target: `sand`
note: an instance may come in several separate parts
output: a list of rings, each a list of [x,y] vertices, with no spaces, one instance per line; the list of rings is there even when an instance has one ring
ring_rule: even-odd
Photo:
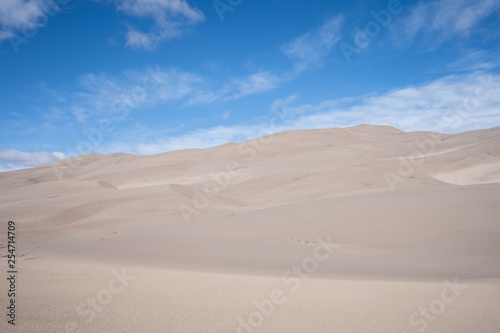
[[[0,208],[4,230],[0,234],[3,271],[7,272],[7,220],[17,222],[16,326],[7,324],[7,315],[0,322],[0,332],[430,332],[500,332],[500,127],[451,135],[427,132],[405,132],[386,126],[361,125],[356,127],[282,132],[239,144],[231,143],[207,149],[190,149],[149,156],[89,154],[31,169],[0,173]],[[2,308],[8,307],[8,279],[1,279]]]

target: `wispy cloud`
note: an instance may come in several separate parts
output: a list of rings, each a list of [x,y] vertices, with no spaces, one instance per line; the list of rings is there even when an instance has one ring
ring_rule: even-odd
[[[33,167],[61,160],[66,158],[65,154],[61,152],[34,152],[36,153],[25,152],[13,149],[0,149],[0,171],[7,171],[16,169],[29,167]]]
[[[54,4],[50,1],[36,0],[5,0],[0,3],[0,23],[3,28],[11,28],[18,29],[27,26],[33,26],[37,24],[36,20],[47,13],[49,7]]]
[[[198,85],[203,82],[202,78],[194,74],[173,69],[164,69],[157,68],[148,68],[142,71],[127,71],[122,76],[112,78],[103,74],[88,74],[82,77],[80,84],[81,90],[73,95],[72,109],[74,114],[79,121],[84,121],[90,116],[108,117],[122,119],[132,110],[141,109],[151,106],[179,100],[193,94],[196,90]]]
[[[465,72],[470,72],[474,71],[483,70],[489,71],[495,69],[500,68],[500,52],[491,52],[483,50],[474,50],[468,52],[463,56],[456,61],[448,65],[448,69],[452,71]]]
[[[0,2],[0,41],[8,39],[18,33],[22,33],[22,31],[41,27],[45,24],[44,20],[42,18],[47,16],[51,12],[59,10],[56,3],[50,0],[4,0]]]
[[[453,37],[468,37],[473,35],[480,22],[500,9],[500,3],[496,0],[439,0],[430,2],[424,1],[420,2],[401,20],[402,24],[392,26],[392,33],[398,45],[410,43],[419,35],[423,35],[432,49],[437,47],[447,40]]]
[[[214,86],[210,79],[196,74],[175,69],[163,69],[158,66],[140,71],[128,71],[117,77],[113,77],[103,74],[86,74],[79,81],[80,90],[74,93],[70,107],[74,115],[79,122],[84,122],[91,116],[123,118],[125,108],[127,109],[126,114],[131,111],[173,102],[182,103],[187,106],[202,104],[208,104],[218,101],[233,100],[275,89],[280,82],[281,78],[269,72],[259,72],[243,77],[230,79],[225,83],[219,84],[220,89]]]
[[[344,20],[340,14],[331,18],[317,30],[306,33],[285,44],[282,48],[282,50],[294,63],[296,71],[303,71],[311,65],[318,65],[323,58],[328,55],[334,46],[340,41],[341,35],[340,35]]]
[[[222,101],[235,100],[243,97],[268,91],[275,89],[284,79],[280,76],[267,71],[260,71],[247,76],[232,78],[227,81],[227,83],[223,83],[221,89],[209,89],[199,90],[192,96],[188,102],[189,105],[208,104],[218,101]],[[204,81],[208,82],[208,79]]]
[[[229,110],[225,112],[222,117],[223,120],[226,120],[230,118],[232,111],[233,110]]]
[[[236,99],[241,97],[258,93],[274,89],[280,80],[279,77],[269,72],[259,72],[249,76],[245,78],[241,78],[233,79],[229,84],[228,90],[231,90],[231,87],[234,87],[235,92],[227,97],[230,99]]]
[[[149,31],[141,31],[129,23],[126,35],[126,44],[134,48],[153,49],[162,41],[183,35],[189,28],[205,20],[203,13],[197,8],[190,5],[184,0],[109,0],[116,5],[116,9],[131,17],[151,19],[153,23]],[[0,42],[24,31],[41,27],[46,24],[46,17],[60,10],[58,3],[54,0],[2,0],[0,4]]]
[[[161,41],[180,36],[185,33],[187,29],[205,20],[203,13],[198,8],[190,6],[185,0],[114,0],[118,10],[130,16],[141,18],[148,18],[153,20],[153,24],[151,30],[146,32],[139,31],[130,24],[126,35],[127,45],[135,48],[154,49]]]
[[[3,31],[0,31],[0,42],[3,42],[1,41],[6,40],[11,38],[15,35],[11,32]]]

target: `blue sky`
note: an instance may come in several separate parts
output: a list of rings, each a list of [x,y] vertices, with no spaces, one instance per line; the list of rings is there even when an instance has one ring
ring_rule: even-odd
[[[150,154],[185,148],[199,148],[246,140],[275,131],[303,128],[345,127],[365,123],[395,126],[406,131],[429,130],[450,133],[500,126],[500,4],[499,0],[379,1],[230,0],[204,1],[169,0],[1,0],[0,8],[0,171],[36,166],[87,152],[106,154],[118,152]]]

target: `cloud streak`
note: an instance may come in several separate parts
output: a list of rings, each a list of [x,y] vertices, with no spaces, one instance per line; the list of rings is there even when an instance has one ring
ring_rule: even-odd
[[[183,35],[190,27],[203,22],[205,18],[202,12],[197,8],[191,6],[184,0],[114,0],[118,10],[130,16],[138,18],[147,18],[152,20],[153,24],[151,30],[146,32],[140,31],[131,25],[128,26],[128,31],[126,35],[127,45],[134,48],[153,49],[162,41]]]
[[[306,33],[298,37],[282,46],[282,52],[294,62],[295,70],[299,72],[304,70],[313,65],[319,65],[322,59],[329,54],[332,49],[341,39],[341,30],[343,26],[344,20],[340,14],[331,18],[317,30]]]
[[[393,38],[398,41],[397,44],[404,44],[413,42],[419,35],[424,36],[432,49],[436,48],[444,42],[454,37],[466,38],[472,36],[479,23],[500,9],[500,3],[495,0],[439,0],[430,2],[420,2],[416,6],[412,7],[410,12],[401,20],[402,24],[392,27]]]
[[[104,74],[88,74],[83,76],[79,83],[81,90],[73,95],[73,100],[71,108],[78,121],[85,122],[88,117],[107,117],[123,121],[130,111],[141,109],[151,106],[180,100],[193,94],[203,79],[197,75],[173,69],[161,69],[158,65],[155,69],[150,67],[142,71],[126,71],[119,77],[112,78]]]
[[[156,66],[140,71],[128,71],[117,77],[110,77],[104,74],[86,74],[79,81],[80,91],[74,93],[70,107],[74,115],[79,122],[83,122],[92,117],[108,117],[118,120],[123,120],[131,111],[174,102],[190,106],[201,104],[208,104],[218,101],[236,100],[251,95],[257,94],[275,89],[281,81],[280,77],[269,72],[263,71],[251,74],[246,77],[232,78],[225,83],[218,89],[209,89],[212,85],[209,79],[193,73],[182,71],[172,68],[166,69]],[[125,113],[124,108],[128,109]]]

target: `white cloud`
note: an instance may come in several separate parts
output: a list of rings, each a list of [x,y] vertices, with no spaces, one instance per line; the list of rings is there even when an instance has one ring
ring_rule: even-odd
[[[25,152],[13,149],[0,149],[0,171],[5,171],[22,168],[39,166],[61,160],[66,158],[65,154],[61,152],[34,152],[36,153]]]
[[[156,35],[140,32],[131,27],[130,26],[125,38],[127,39],[126,44],[131,47],[149,49],[153,49],[159,39]]]
[[[14,34],[10,32],[2,31],[0,31],[0,42],[2,42],[4,40],[9,39],[14,36]]]
[[[0,41],[8,39],[14,36],[14,34],[22,34],[26,30],[28,31],[32,29],[41,27],[46,24],[47,18],[48,15],[59,10],[58,6],[53,1],[47,0],[2,0],[0,3]]]
[[[182,35],[189,27],[197,24],[203,22],[205,18],[202,12],[197,8],[191,6],[184,0],[114,0],[118,10],[130,16],[142,18],[148,18],[153,20],[153,25],[150,31],[146,32],[141,32],[130,25],[126,37],[128,46],[139,48],[151,49],[157,46],[161,41]]]
[[[191,6],[184,0],[111,0],[116,4],[117,10],[122,12],[132,17],[151,19],[153,23],[150,31],[140,31],[130,25],[126,34],[127,45],[136,48],[152,49],[162,41],[182,35],[192,26],[204,21],[205,17],[199,9]],[[0,5],[0,42],[10,38],[15,34],[22,34],[25,29],[32,29],[41,27],[46,24],[48,17],[60,10],[57,1],[51,0],[1,0]]]
[[[398,40],[398,44],[410,43],[417,35],[422,34],[426,35],[433,48],[438,46],[445,41],[455,36],[463,37],[467,37],[473,34],[474,30],[480,22],[491,15],[500,8],[500,2],[497,0],[439,0],[428,2],[420,2],[401,20],[403,26],[395,25],[391,27],[394,37]]]
[[[36,0],[4,0],[0,2],[0,25],[4,28],[13,28],[18,29],[27,26],[37,26],[37,20],[42,16],[46,15],[50,6],[52,5],[50,1]]]
[[[318,30],[306,33],[296,38],[282,47],[282,51],[291,59],[293,60],[297,70],[302,71],[312,64],[317,64],[325,56],[330,53],[331,49],[340,41],[340,34],[344,21],[342,16],[338,15],[338,16],[333,17],[320,28]]]
[[[159,20],[164,19],[167,15],[184,17],[188,22],[198,22],[204,20],[204,17],[202,13],[199,9],[191,7],[185,0],[118,0],[117,3],[118,9],[123,11],[131,15],[142,17],[147,17],[152,16]]]

